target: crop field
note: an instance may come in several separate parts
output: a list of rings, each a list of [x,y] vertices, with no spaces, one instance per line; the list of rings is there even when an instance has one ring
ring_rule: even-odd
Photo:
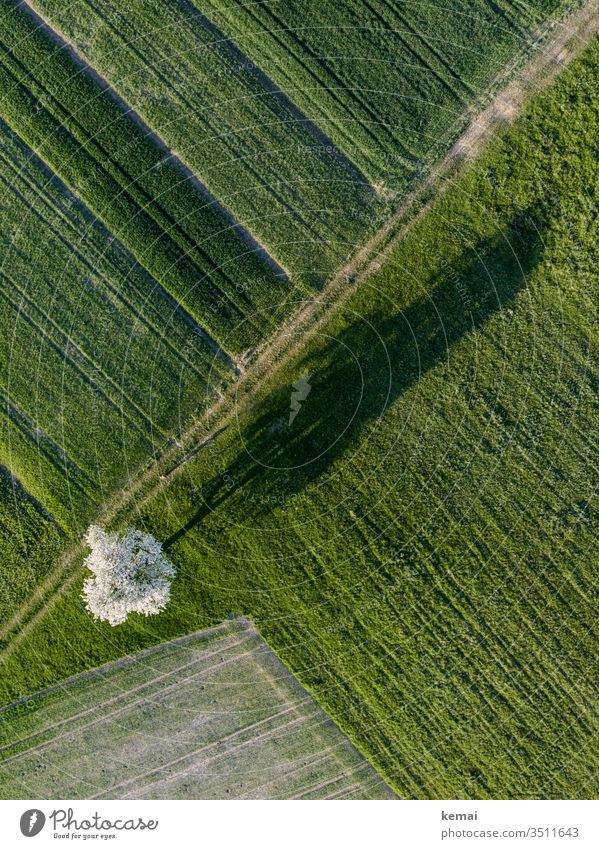
[[[187,0],[135,0],[125,3],[79,2],[72,6],[61,1],[31,3],[116,90],[177,153],[227,209],[266,246],[269,252],[292,274],[298,286],[303,282],[318,285],[351,250],[377,218],[379,205],[371,184],[297,108],[293,100],[286,97]],[[272,304],[278,302],[271,291],[263,287]]]
[[[531,43],[543,18],[567,7],[563,0],[535,0],[527,5],[478,1],[465,13],[462,5],[441,10],[428,3],[391,4],[385,0],[355,0],[340,5],[329,0],[247,3],[215,0],[199,3],[188,0],[115,2],[36,0],[30,4],[95,68],[193,170],[207,187],[297,280],[319,284],[380,221],[392,196],[388,190],[404,189],[422,173],[423,166],[447,150],[465,111],[499,69]]]
[[[228,351],[237,352],[256,342],[271,325],[272,303],[284,300],[286,288],[284,273],[277,271],[218,205],[195,185],[94,77],[85,74],[64,50],[59,49],[27,13],[5,0],[0,18],[0,43],[6,45],[0,54],[0,82],[4,91],[0,103],[0,116],[133,255],[140,265]]]
[[[0,791],[6,797],[126,797],[589,798],[597,792],[594,614],[596,448],[593,397],[596,381],[595,286],[598,41],[560,74],[568,49],[545,60],[553,86],[527,104],[526,84],[493,115],[493,140],[467,155],[452,146],[484,104],[541,51],[563,15],[582,5],[555,0],[425,3],[379,0],[237,1],[0,0],[0,705]],[[115,628],[92,619],[82,604],[82,531],[98,514],[119,529],[131,524],[157,537],[177,569],[171,599],[161,616],[136,616]],[[315,320],[302,326],[298,305]]]
[[[4,467],[0,466],[0,560],[2,567],[0,574],[0,620],[4,620],[8,613],[24,602],[31,591],[44,576],[60,551],[62,540],[60,531],[43,510],[28,495]]]
[[[163,485],[153,488],[119,517],[161,538],[179,573],[168,608],[153,620],[137,618],[115,629],[92,622],[81,607],[79,579],[38,617],[4,661],[3,694],[7,701],[95,665],[221,621],[232,611],[250,616],[278,655],[399,795],[419,798],[592,797],[598,767],[590,745],[594,729],[593,562],[594,531],[591,498],[596,482],[592,386],[596,355],[593,340],[594,173],[593,144],[599,124],[594,96],[599,70],[597,41],[463,172],[388,252],[380,268],[359,284],[322,331],[298,349],[296,358],[258,387],[234,425]],[[293,386],[302,375],[309,387],[289,425]]]
[[[265,644],[250,622],[235,621],[95,670],[0,712],[0,727],[11,716],[18,743],[0,734],[0,798],[152,798],[393,799],[393,793]]]
[[[333,269],[385,218],[394,203],[384,186],[408,183],[385,177],[380,169],[410,136],[412,119],[422,130],[420,141],[401,161],[420,174],[428,157],[427,121],[442,129],[439,114],[462,114],[508,55],[517,54],[543,16],[557,12],[564,4],[538,2],[517,16],[502,7],[486,8],[464,30],[471,52],[444,40],[433,61],[426,29],[444,27],[438,15],[408,6],[401,13],[376,2],[350,6],[348,21],[362,15],[362,30],[350,23],[341,30],[351,55],[361,43],[366,55],[354,63],[356,78],[350,78],[327,48],[328,30],[318,25],[323,14],[338,15],[334,8],[310,9],[315,25],[298,36],[298,8],[291,2],[284,36],[275,28],[274,4],[226,7],[210,2],[202,11],[187,0],[107,3],[0,0],[0,237],[3,250],[0,272],[0,462],[67,534],[81,533],[92,514],[129,476],[158,454],[235,379],[244,355],[282,325],[300,299],[319,290]],[[396,28],[402,14],[415,34],[413,38]],[[447,149],[450,139],[443,129],[434,153]],[[305,66],[297,61],[298,39],[305,42]],[[479,45],[475,71],[464,61]],[[464,83],[449,86],[440,68]],[[279,58],[282,49],[289,59],[289,79]],[[374,144],[381,155],[377,165],[368,152]],[[5,579],[12,572],[7,560],[0,570]],[[404,112],[386,115],[401,101]],[[389,85],[397,86],[398,97],[389,97]],[[361,112],[367,94],[372,106]],[[371,91],[375,79],[381,97]]]
[[[166,442],[184,419],[202,405],[211,368],[215,382],[228,370],[194,324],[119,244],[20,141],[5,124],[0,121],[0,187],[1,195],[0,226],[7,241],[0,273],[0,318],[3,330],[0,343],[2,383],[0,459],[66,530],[76,527],[109,490],[125,478],[129,471]]]
[[[465,4],[456,0],[440,3],[410,1],[398,3],[387,0],[351,0],[341,3],[330,0],[264,0],[248,3],[243,0],[208,0],[194,4],[251,59],[260,64],[269,77],[297,103],[298,107],[328,135],[371,182],[384,190],[402,190],[421,175],[423,168],[444,153],[459,128],[462,115],[475,96],[485,89],[506,63],[516,61],[518,54],[528,54],[542,22],[566,6],[556,0],[536,0],[526,3],[476,1]]]

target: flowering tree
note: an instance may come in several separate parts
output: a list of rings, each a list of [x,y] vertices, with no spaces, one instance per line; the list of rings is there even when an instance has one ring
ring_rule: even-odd
[[[122,537],[115,533],[107,533],[102,528],[92,525],[88,530],[85,539],[92,551],[84,563],[95,576],[84,581],[83,594],[87,609],[96,619],[108,621],[112,626],[124,623],[129,613],[134,612],[148,616],[158,614],[166,605],[170,597],[170,579],[176,576],[175,566],[163,555],[161,544],[152,537],[133,528],[128,528]]]

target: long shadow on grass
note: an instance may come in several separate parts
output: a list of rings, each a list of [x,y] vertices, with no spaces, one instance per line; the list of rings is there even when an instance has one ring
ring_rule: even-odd
[[[241,434],[243,444],[236,460],[226,470],[202,486],[203,503],[191,519],[165,542],[170,547],[232,495],[243,500],[249,515],[264,512],[298,494],[325,474],[336,460],[355,446],[365,426],[381,418],[388,407],[430,370],[448,358],[452,346],[484,324],[493,314],[504,308],[525,285],[527,276],[539,262],[542,250],[542,216],[528,210],[513,220],[510,226],[462,253],[460,261],[443,270],[429,294],[402,310],[393,309],[391,301],[381,296],[378,308],[359,318],[335,339],[329,339],[297,364],[297,378],[306,377],[295,388],[298,404],[291,405],[293,387],[287,384],[275,390],[260,407],[261,412]]]

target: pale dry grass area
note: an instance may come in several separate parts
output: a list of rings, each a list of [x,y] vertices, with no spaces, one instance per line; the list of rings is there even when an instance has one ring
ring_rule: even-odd
[[[4,709],[0,715],[0,726],[10,741],[0,747],[0,794],[2,798],[207,798],[393,798],[394,794],[268,647],[250,621],[239,619],[156,647],[76,677]]]

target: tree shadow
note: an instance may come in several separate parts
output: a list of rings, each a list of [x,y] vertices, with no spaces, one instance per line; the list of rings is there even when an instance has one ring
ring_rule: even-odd
[[[431,369],[447,360],[452,346],[483,325],[495,313],[505,308],[521,289],[542,255],[544,222],[540,211],[526,210],[512,220],[509,226],[473,247],[464,250],[458,262],[443,268],[429,293],[402,310],[390,310],[390,301],[361,317],[335,338],[329,339],[298,363],[295,385],[285,385],[272,392],[251,424],[240,434],[243,444],[235,461],[222,473],[202,485],[203,503],[191,519],[165,542],[167,549],[233,495],[243,492],[248,511],[256,515],[295,496],[324,474],[339,457],[356,445],[365,426],[381,418],[387,408]]]

